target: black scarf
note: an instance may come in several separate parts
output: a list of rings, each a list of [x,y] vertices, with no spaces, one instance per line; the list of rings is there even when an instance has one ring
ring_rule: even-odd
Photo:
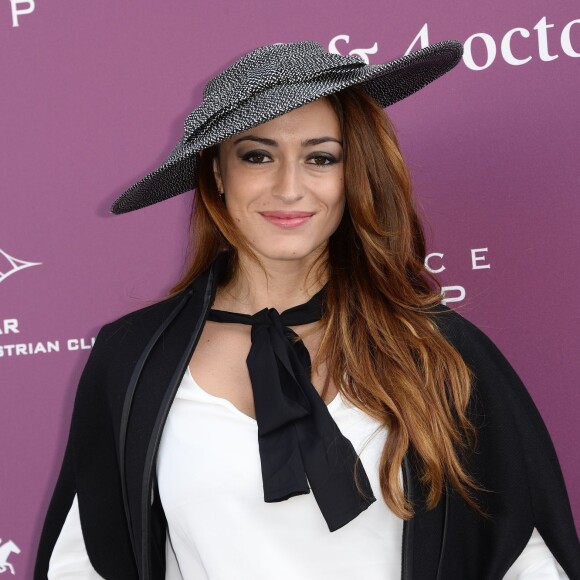
[[[311,486],[316,501],[331,532],[340,528],[360,514],[375,500],[367,475],[360,461],[357,470],[359,483],[365,495],[358,493],[355,482],[355,463],[357,455],[350,441],[343,436],[328,410],[327,406],[311,383],[311,363],[308,351],[301,340],[292,342],[298,335],[287,327],[307,324],[322,319],[324,287],[307,302],[279,313],[275,308],[265,308],[253,315],[210,309],[208,320],[219,322],[231,322],[251,325],[251,345],[247,361],[254,397],[265,502],[279,502],[300,494],[309,494]]]

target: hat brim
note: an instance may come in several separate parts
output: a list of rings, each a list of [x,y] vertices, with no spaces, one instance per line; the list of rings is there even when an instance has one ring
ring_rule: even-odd
[[[110,211],[114,214],[120,214],[146,207],[193,189],[197,186],[197,172],[199,164],[199,152],[228,138],[275,118],[315,100],[355,85],[364,90],[384,108],[395,103],[420,90],[456,66],[461,58],[464,49],[459,41],[442,41],[383,65],[369,65],[342,71],[329,71],[310,81],[276,86],[255,94],[228,113],[214,117],[204,124],[203,130],[187,138],[183,138],[163,164],[133,185],[114,201]]]

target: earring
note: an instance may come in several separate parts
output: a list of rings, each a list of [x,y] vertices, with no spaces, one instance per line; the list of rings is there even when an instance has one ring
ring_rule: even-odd
[[[226,194],[222,191],[219,191],[218,189],[218,195],[221,201],[224,201],[225,195]]]

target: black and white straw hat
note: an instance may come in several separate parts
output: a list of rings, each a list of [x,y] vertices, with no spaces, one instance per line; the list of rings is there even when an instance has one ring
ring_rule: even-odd
[[[357,56],[345,56],[327,52],[317,42],[302,42],[268,45],[249,52],[206,84],[201,105],[188,115],[185,121],[183,137],[161,165],[132,186],[114,201],[110,211],[114,214],[130,212],[159,202],[196,188],[200,151],[312,101],[354,85],[360,86],[384,108],[416,92],[453,68],[461,59],[463,48],[461,42],[450,40],[434,44],[385,64],[375,65],[366,64]]]

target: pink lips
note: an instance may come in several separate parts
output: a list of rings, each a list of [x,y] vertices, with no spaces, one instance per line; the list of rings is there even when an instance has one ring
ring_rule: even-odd
[[[300,212],[296,211],[290,212],[267,211],[260,214],[271,223],[283,228],[292,228],[297,227],[307,222],[312,217],[313,213],[311,212]]]

